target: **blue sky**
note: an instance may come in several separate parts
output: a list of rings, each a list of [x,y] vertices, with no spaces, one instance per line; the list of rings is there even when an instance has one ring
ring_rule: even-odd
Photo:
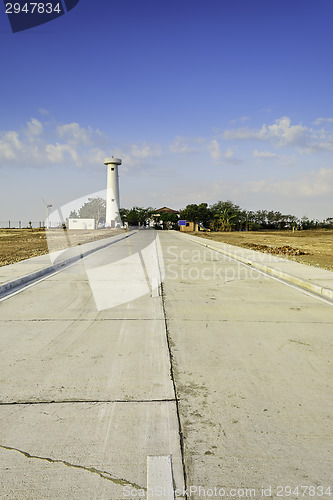
[[[39,27],[13,34],[2,3],[0,13],[0,89],[0,173],[1,179],[0,220],[19,219],[41,220],[45,218],[42,197],[57,207],[79,197],[104,189],[106,182],[106,169],[103,164],[104,157],[114,155],[123,159],[120,174],[121,205],[127,207],[135,205],[157,207],[164,205],[177,209],[189,203],[213,202],[229,199],[247,209],[268,209],[321,219],[333,216],[333,111],[332,107],[333,67],[332,61],[333,35],[332,25],[333,7],[331,0],[153,0],[80,0],[79,4],[67,14]]]

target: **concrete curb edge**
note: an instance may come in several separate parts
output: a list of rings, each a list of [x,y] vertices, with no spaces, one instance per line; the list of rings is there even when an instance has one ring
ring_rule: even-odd
[[[232,258],[237,261],[251,266],[255,269],[257,269],[267,274],[312,292],[318,295],[320,295],[330,300],[333,300],[333,290],[311,282],[285,272],[279,270],[269,266],[258,263],[250,259],[244,258],[226,250],[223,250],[208,244],[202,243],[190,235],[185,235],[193,241],[199,244],[212,250],[225,255]]]
[[[96,248],[91,249],[81,253],[63,261],[51,265],[34,272],[21,277],[16,279],[12,281],[7,282],[0,286],[0,296],[9,292],[10,291],[15,291],[15,289],[28,284],[52,273],[57,271],[63,267],[66,267],[71,264],[95,252],[112,245],[113,244],[129,237],[136,233],[132,232],[128,234],[110,242],[110,241],[101,245]],[[75,248],[80,246],[78,245],[75,247],[69,247],[71,248]],[[69,249],[67,247],[64,251]]]

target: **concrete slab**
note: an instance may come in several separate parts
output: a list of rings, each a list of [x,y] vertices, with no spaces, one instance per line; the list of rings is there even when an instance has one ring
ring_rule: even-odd
[[[20,402],[61,401],[110,401],[153,400],[174,399],[174,393],[170,373],[170,364],[163,320],[78,321],[56,321],[30,321],[0,322],[0,360],[1,368],[0,403]]]
[[[215,488],[225,490],[224,497],[246,497],[245,489],[256,490],[249,496],[278,498],[276,486],[317,485],[330,485],[333,462],[331,452],[333,443],[330,423],[333,417],[332,382],[333,310],[331,306],[284,284],[259,274],[221,255],[209,261],[206,248],[191,243],[185,238],[177,238],[177,248],[171,248],[172,236],[161,235],[166,273],[163,289],[168,332],[184,443],[184,459],[190,498],[195,500],[214,495]]]
[[[172,455],[177,488],[184,489],[178,418],[165,327],[165,320],[160,296],[152,296],[151,276],[156,277],[157,262],[152,244],[155,234],[147,232],[147,237],[138,235],[131,243],[124,241],[96,253],[44,281],[0,302],[0,338],[2,373],[0,380],[1,401],[0,408],[0,471],[3,478],[1,498],[20,500],[58,499],[89,500],[93,498],[114,500],[131,496],[145,498],[147,485],[147,455]],[[131,285],[133,280],[146,285],[146,289],[115,304],[114,299],[121,295],[121,279],[123,272],[123,284]],[[117,264],[133,254],[135,259],[129,258],[121,270]],[[103,292],[96,295],[96,286]],[[119,273],[115,279],[114,266]],[[100,297],[106,301],[101,305]]]
[[[80,318],[81,320],[106,319],[160,319],[164,318],[160,299],[151,300],[149,289],[146,294],[139,297],[106,310],[98,311],[92,287],[97,288],[97,279],[91,284],[87,278],[86,263],[79,262],[54,276],[50,277],[39,284],[23,291],[15,296],[15,303],[10,300],[0,301],[1,319],[8,319],[14,318],[24,320],[35,319],[44,320],[59,319],[63,320]],[[110,291],[112,301],[112,279],[105,283],[106,289]],[[107,249],[98,252],[101,257],[103,253],[108,253]],[[92,255],[86,259],[93,259]]]
[[[257,488],[281,485],[314,484],[329,485],[333,462],[331,451],[332,443],[331,421],[333,414],[332,390],[333,370],[331,360],[333,353],[333,329],[328,329],[318,324],[277,324],[221,322],[211,322],[200,328],[194,321],[184,322],[169,319],[168,326],[172,347],[177,393],[179,400],[182,430],[185,436],[185,455],[188,483],[205,487]],[[198,494],[192,498],[200,499]]]
[[[0,445],[1,499],[30,500],[60,499],[62,500],[121,499],[135,495],[146,499],[147,479],[147,455],[171,454],[173,458],[173,468],[175,485],[183,490],[183,483],[176,408],[174,403],[162,402],[160,403],[105,403],[85,404],[28,405],[0,406]]]
[[[242,264],[230,261],[227,257],[220,255],[217,260],[210,263],[205,261],[204,250],[201,250],[201,258],[196,254],[197,260],[192,262],[174,262],[173,257],[170,261],[166,252],[164,257],[166,277],[164,289],[165,300],[168,306],[167,311],[167,318],[177,318],[185,320],[207,321],[226,320],[240,321],[283,322],[298,322],[301,316],[302,322],[325,321],[331,322],[332,318],[332,311],[325,305],[292,288],[259,273],[254,269],[245,268]]]

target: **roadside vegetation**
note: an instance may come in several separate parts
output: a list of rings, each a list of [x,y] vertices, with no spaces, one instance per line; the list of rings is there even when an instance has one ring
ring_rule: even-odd
[[[187,205],[184,209],[180,211],[180,218],[189,221],[196,222],[213,231],[229,232],[233,230],[248,230],[252,231],[269,230],[316,229],[322,228],[333,229],[333,217],[329,217],[322,221],[310,219],[306,216],[299,218],[291,214],[283,214],[278,211],[261,210],[255,211],[249,211],[244,209],[228,200],[229,201],[220,201],[210,206],[206,203]]]
[[[229,200],[225,201],[219,201],[209,206],[207,203],[194,204],[190,204],[179,211],[179,219],[176,214],[168,213],[160,213],[159,221],[163,222],[164,228],[178,228],[178,219],[199,223],[202,228],[217,232],[227,232],[243,230],[249,231],[272,230],[321,229],[319,228],[333,229],[333,217],[329,217],[321,221],[314,219],[310,219],[306,216],[299,218],[291,214],[284,214],[278,211],[266,210],[250,211],[242,208]],[[106,213],[105,201],[101,198],[91,198],[77,211],[72,211],[69,217],[80,218],[94,218],[97,222],[101,224],[105,223],[105,211]],[[120,214],[121,220],[131,226],[146,225],[156,212],[156,208],[150,207],[141,207],[135,206],[131,208],[120,208]]]

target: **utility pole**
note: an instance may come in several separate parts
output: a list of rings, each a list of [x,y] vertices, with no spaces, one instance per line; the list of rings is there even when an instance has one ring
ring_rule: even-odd
[[[42,198],[42,200],[44,203],[46,207],[47,212],[46,225],[46,229],[49,229],[49,208],[53,207],[52,206],[52,204],[48,203]]]

